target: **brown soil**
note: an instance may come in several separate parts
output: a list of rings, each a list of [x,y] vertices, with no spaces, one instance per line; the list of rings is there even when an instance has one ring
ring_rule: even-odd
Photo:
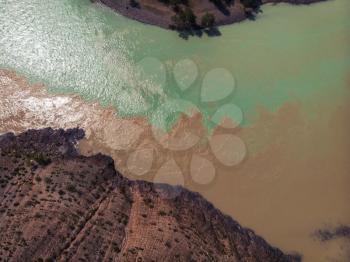
[[[109,157],[100,154],[90,157],[82,156],[75,150],[75,142],[84,136],[82,129],[58,130],[48,129],[30,130],[17,136],[11,133],[0,136],[0,233],[0,261],[76,261],[299,261],[298,257],[283,254],[279,249],[270,246],[267,242],[250,230],[242,227],[228,216],[224,215],[198,194],[183,189],[165,185],[158,185],[142,181],[131,181],[119,174],[115,169],[113,160]],[[173,198],[168,198],[175,190],[178,194]]]

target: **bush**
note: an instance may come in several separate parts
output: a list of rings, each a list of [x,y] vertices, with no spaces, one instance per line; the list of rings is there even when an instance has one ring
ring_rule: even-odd
[[[244,7],[248,8],[252,8],[255,9],[259,8],[262,3],[261,0],[241,0],[241,2],[244,6]]]
[[[52,179],[48,177],[45,177],[44,180],[46,184],[51,184],[52,183]]]
[[[175,5],[183,4],[184,5],[188,5],[188,0],[170,0],[170,4]]]
[[[112,242],[112,247],[115,252],[118,253],[121,251],[117,243],[116,242]]]
[[[215,18],[213,14],[207,12],[205,15],[204,14],[201,20],[201,26],[206,28],[207,27],[211,27],[213,26],[215,22]]]
[[[134,8],[138,8],[139,7],[139,3],[135,0],[129,0],[129,2],[130,6]]]
[[[68,184],[66,187],[67,191],[71,192],[74,193],[72,192],[77,192],[77,191],[76,187],[72,184]]]
[[[34,154],[32,158],[40,165],[45,166],[51,163],[51,159],[43,154],[44,153],[37,153],[35,154]]]
[[[166,247],[171,248],[171,243],[168,239],[168,241],[166,241],[165,246],[168,246]]]
[[[182,4],[184,5],[188,5],[188,0],[158,0],[161,2],[167,5],[178,5]]]
[[[166,214],[166,212],[162,210],[157,213],[161,216],[165,216]]]
[[[188,30],[193,28],[196,27],[196,17],[193,12],[190,8],[186,7],[183,11],[183,9],[179,9],[178,13],[171,18],[174,24],[174,27],[179,30]]]
[[[208,0],[211,2],[215,4],[216,5],[220,5],[221,6],[222,5],[222,1],[220,0]]]

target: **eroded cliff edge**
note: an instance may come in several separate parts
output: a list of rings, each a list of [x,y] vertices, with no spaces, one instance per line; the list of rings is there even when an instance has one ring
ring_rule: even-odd
[[[58,130],[48,129],[30,130],[17,136],[11,133],[0,135],[0,261],[181,261],[300,261],[299,257],[285,254],[277,248],[271,246],[251,230],[240,226],[237,222],[222,213],[198,194],[182,188],[163,185],[159,191],[159,185],[141,181],[132,181],[124,177],[116,171],[113,160],[109,157],[101,154],[89,157],[80,155],[75,148],[75,143],[84,136],[84,131],[79,129]],[[178,193],[176,197],[168,198],[174,190]]]

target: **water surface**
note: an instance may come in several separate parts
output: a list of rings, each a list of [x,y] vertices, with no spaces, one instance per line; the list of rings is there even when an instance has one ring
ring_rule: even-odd
[[[220,27],[221,37],[194,37],[184,40],[175,33],[129,20],[100,5],[93,4],[88,0],[30,0],[26,1],[0,0],[0,67],[14,70],[31,81],[45,84],[33,87],[21,78],[7,71],[0,71],[0,132],[11,130],[19,132],[27,128],[81,126],[87,130],[88,144],[93,145],[95,151],[102,151],[113,155],[124,174],[135,178],[128,168],[128,157],[138,148],[151,146],[155,153],[155,158],[148,173],[141,178],[152,180],[164,163],[173,157],[183,172],[186,187],[200,192],[222,210],[235,218],[242,224],[254,229],[271,243],[287,251],[302,252],[306,261],[329,261],[333,259],[345,260],[347,241],[339,240],[328,243],[320,243],[311,236],[319,228],[350,223],[349,196],[349,134],[350,36],[350,2],[346,0],[335,0],[308,6],[266,5],[256,21],[249,21],[229,26]],[[219,163],[204,142],[184,153],[163,150],[151,136],[149,121],[162,122],[162,114],[154,119],[154,113],[159,106],[174,99],[190,102],[198,107],[202,117],[177,126],[181,130],[190,127],[200,130],[202,120],[205,127],[214,127],[209,119],[221,106],[233,103],[243,111],[242,128],[231,130],[220,128],[213,132],[235,134],[243,140],[247,148],[247,157],[240,165],[228,167]],[[203,79],[214,69],[223,69],[234,77],[235,90],[221,100],[209,103],[203,100]],[[199,185],[190,174],[190,162],[194,154],[204,156],[215,165],[215,177],[209,184]],[[183,90],[175,80],[173,72],[177,62],[189,58],[198,68],[198,76],[193,84]],[[140,74],[138,64],[146,57],[159,60],[164,66],[166,74],[159,77],[160,64],[147,62],[148,77]],[[222,79],[214,79],[212,93],[219,93],[226,82]],[[166,118],[165,122],[174,122],[174,118]],[[79,94],[82,98],[65,95]]]
[[[88,0],[68,1],[49,0],[44,2],[37,0],[26,1],[2,0],[0,4],[1,13],[0,66],[14,69],[29,76],[31,80],[45,83],[54,92],[74,92],[80,94],[87,99],[97,100],[103,104],[116,106],[120,115],[151,115],[158,105],[171,98],[183,98],[195,103],[206,117],[217,108],[203,103],[199,95],[203,77],[209,71],[216,68],[224,68],[232,74],[236,81],[236,89],[226,101],[236,103],[246,115],[254,114],[257,106],[262,106],[275,110],[291,98],[299,100],[308,105],[318,103],[313,97],[343,96],[344,79],[350,64],[349,37],[350,19],[348,18],[349,2],[345,0],[339,0],[303,7],[298,7],[285,4],[274,6],[264,6],[263,12],[255,22],[250,21],[219,28],[223,36],[210,38],[205,35],[201,38],[193,37],[186,41],[173,32],[142,24],[125,18],[104,7],[92,4]],[[196,63],[199,73],[197,80],[185,93],[178,87],[171,74],[174,64],[181,59],[190,59]],[[138,75],[136,64],[145,57],[152,57],[158,59],[167,66],[167,80],[164,84],[145,80]]]

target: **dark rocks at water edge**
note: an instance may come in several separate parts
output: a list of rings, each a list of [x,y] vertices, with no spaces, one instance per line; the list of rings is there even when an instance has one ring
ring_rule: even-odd
[[[329,241],[338,238],[345,238],[350,239],[350,226],[342,225],[341,225],[334,228],[324,229],[320,229],[315,232],[314,235],[317,238],[321,241]]]
[[[10,134],[0,135],[0,261],[221,261],[300,261],[300,257],[288,255],[277,248],[271,246],[262,238],[256,235],[252,230],[242,227],[231,218],[223,214],[198,194],[179,187],[163,186],[163,193],[167,194],[177,189],[179,194],[173,198],[164,198],[152,183],[141,181],[132,181],[124,177],[116,171],[113,160],[109,157],[100,154],[88,157],[80,155],[74,144],[85,135],[81,129],[59,130],[48,129],[30,130],[17,136]]]

